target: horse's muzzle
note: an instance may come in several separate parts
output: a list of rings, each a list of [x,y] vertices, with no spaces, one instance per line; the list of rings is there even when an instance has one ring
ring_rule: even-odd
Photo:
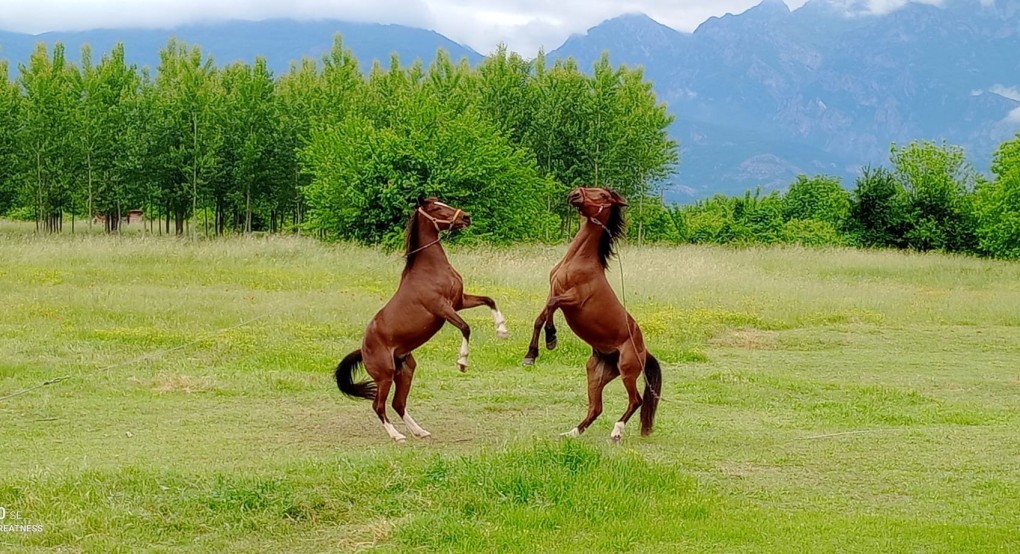
[[[460,223],[459,228],[465,228],[471,225],[471,217],[469,213],[463,212],[460,219]]]
[[[581,207],[583,204],[584,198],[580,188],[578,188],[571,191],[567,196],[567,202],[571,205],[577,207]]]

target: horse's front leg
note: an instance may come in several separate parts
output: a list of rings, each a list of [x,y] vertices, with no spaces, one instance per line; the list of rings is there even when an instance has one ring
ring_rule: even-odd
[[[556,337],[556,331],[553,318],[556,310],[569,300],[564,296],[550,296],[546,305],[535,320],[531,341],[526,355],[523,361],[523,365],[527,366],[534,365],[536,359],[538,355],[538,344],[539,336],[544,326],[546,334],[546,345],[549,350],[555,348],[557,342]]]
[[[448,322],[458,328],[462,334],[462,342],[457,363],[458,369],[462,372],[466,372],[468,364],[469,349],[470,327],[467,322],[463,319],[451,305],[446,305],[440,315]]]
[[[484,305],[490,309],[496,328],[496,336],[501,339],[505,339],[509,336],[505,318],[491,297],[468,294],[463,294],[461,304],[458,310],[472,308]]]

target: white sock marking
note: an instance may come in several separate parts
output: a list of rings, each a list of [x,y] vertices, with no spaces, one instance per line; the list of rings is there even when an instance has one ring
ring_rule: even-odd
[[[469,348],[469,344],[467,338],[462,338],[462,344],[460,349],[459,356],[457,363],[463,372],[468,365]]]
[[[625,426],[625,422],[619,421],[614,425],[613,431],[611,433],[611,439],[617,441],[621,439],[623,430]]]
[[[504,339],[508,337],[509,335],[506,325],[506,320],[502,313],[497,309],[491,310],[496,327],[496,334],[498,338]]]
[[[391,438],[398,442],[404,442],[407,437],[398,432],[394,426],[388,422],[383,424],[385,429]]]
[[[577,427],[576,427],[571,430],[567,432],[563,433],[561,433],[561,436],[568,437],[579,437],[581,433]]]
[[[425,438],[431,436],[431,433],[425,430],[421,427],[418,424],[409,414],[409,413],[405,411],[405,414],[402,419],[407,426],[410,430],[413,435],[419,438]]]

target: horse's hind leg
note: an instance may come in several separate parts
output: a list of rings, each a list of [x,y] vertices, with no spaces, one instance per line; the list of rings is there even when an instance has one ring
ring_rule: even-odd
[[[415,437],[422,438],[430,437],[431,433],[420,427],[416,421],[411,417],[406,408],[407,400],[413,379],[416,363],[412,355],[408,354],[405,359],[399,362],[395,377],[395,392],[392,406],[399,416],[404,422]]]
[[[370,353],[363,350],[364,356],[364,367],[375,382],[377,386],[376,396],[373,403],[373,407],[384,428],[392,439],[398,442],[403,442],[407,439],[403,434],[399,433],[388,419],[386,412],[386,404],[390,388],[393,383],[395,375],[395,364],[392,355],[384,351],[377,351]]]
[[[563,434],[563,436],[579,436],[599,417],[603,409],[603,391],[605,386],[615,378],[618,374],[615,364],[601,356],[597,352],[593,352],[589,358],[586,365],[588,389],[588,415],[573,429]]]
[[[612,441],[617,442],[621,440],[623,430],[627,422],[642,404],[642,400],[638,391],[637,382],[642,370],[642,365],[638,353],[634,347],[629,345],[621,349],[619,368],[622,382],[628,395],[628,405],[623,415],[614,426],[610,436]]]

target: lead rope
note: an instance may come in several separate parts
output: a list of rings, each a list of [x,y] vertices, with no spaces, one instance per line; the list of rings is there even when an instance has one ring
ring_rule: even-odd
[[[622,256],[619,250],[616,254],[618,263],[621,287],[621,297],[623,305],[629,316],[629,310],[627,305],[625,280]],[[629,339],[633,347],[637,353],[637,348],[632,329],[628,320],[627,324]],[[602,228],[604,232],[608,232],[604,224],[598,220],[593,216],[588,219]],[[600,205],[596,216],[602,212],[606,205]],[[644,370],[646,362],[642,361],[642,373]]]
[[[619,250],[616,254],[618,263],[621,287],[621,297],[623,305],[629,316],[629,310],[627,305],[625,280],[622,256]],[[637,352],[636,342],[634,338],[632,329],[629,320],[627,325],[628,331],[629,339],[633,348]],[[604,225],[594,217],[591,217],[590,220],[594,223],[602,227],[604,232],[608,232]],[[648,390],[650,390],[657,400],[662,400],[661,396],[653,389],[649,387]],[[642,373],[645,370],[646,360],[642,360]],[[604,205],[599,208],[599,214],[605,206]],[[649,354],[646,348],[646,356]]]

